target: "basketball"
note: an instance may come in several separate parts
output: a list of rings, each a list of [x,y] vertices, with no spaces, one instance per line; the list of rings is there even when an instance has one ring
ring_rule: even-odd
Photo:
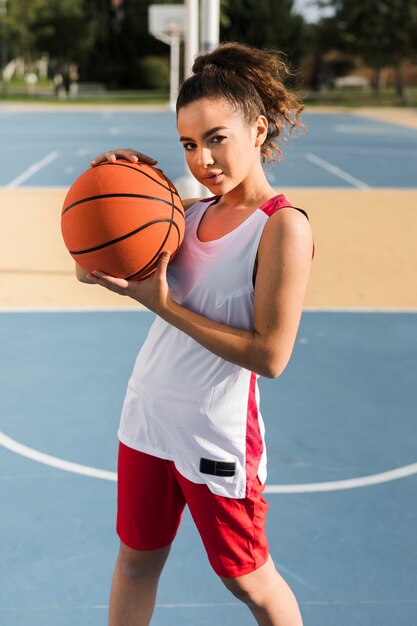
[[[172,183],[161,170],[142,163],[132,163],[121,159],[114,162],[104,162],[84,172],[71,186],[64,200],[61,217],[61,226],[64,242],[73,259],[89,273],[99,270],[118,278],[140,280],[149,277],[155,270],[160,254],[165,251],[171,251],[171,260],[175,257],[183,241],[185,226],[184,209],[177,191]]]

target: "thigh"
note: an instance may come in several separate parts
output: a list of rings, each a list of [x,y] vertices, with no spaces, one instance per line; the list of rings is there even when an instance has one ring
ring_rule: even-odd
[[[180,483],[192,516],[201,536],[211,564],[215,572],[220,576],[226,578],[233,578],[251,573],[266,563],[268,556],[268,545],[265,530],[265,519],[268,506],[262,495],[264,487],[257,479],[254,485],[251,494],[245,498],[239,499],[227,498],[213,494],[206,485],[192,483],[180,475],[178,479]]]
[[[171,544],[178,529],[185,504],[185,500],[170,462],[132,449],[120,443],[118,463],[118,497],[117,532],[123,544],[134,550],[157,550]]]

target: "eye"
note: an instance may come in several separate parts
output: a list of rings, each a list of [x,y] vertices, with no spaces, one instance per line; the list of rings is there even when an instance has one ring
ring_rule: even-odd
[[[224,140],[228,138],[226,136],[216,135],[211,139],[211,143],[219,144],[222,143],[223,139]]]
[[[182,144],[184,148],[184,150],[189,151],[193,150],[195,148],[195,144],[190,142],[188,142]]]

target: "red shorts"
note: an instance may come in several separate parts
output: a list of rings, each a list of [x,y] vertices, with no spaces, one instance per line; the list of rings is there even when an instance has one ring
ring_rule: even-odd
[[[241,499],[227,498],[213,494],[205,484],[196,484],[183,477],[177,470],[173,462],[158,458],[132,449],[120,443],[118,466],[118,500],[117,533],[124,544],[135,550],[154,550],[170,545],[176,535],[184,508],[187,504],[202,539],[213,569],[219,576],[232,578],[250,573],[265,563],[268,557],[268,547],[265,532],[265,518],[268,505],[261,495],[265,487],[256,480],[251,495]]]

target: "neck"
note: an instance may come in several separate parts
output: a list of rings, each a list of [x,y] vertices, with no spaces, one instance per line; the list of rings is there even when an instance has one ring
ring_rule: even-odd
[[[245,210],[249,208],[256,208],[261,205],[275,195],[275,190],[269,183],[260,164],[258,169],[251,176],[244,180],[236,187],[222,197],[221,203],[225,208],[228,207]]]

